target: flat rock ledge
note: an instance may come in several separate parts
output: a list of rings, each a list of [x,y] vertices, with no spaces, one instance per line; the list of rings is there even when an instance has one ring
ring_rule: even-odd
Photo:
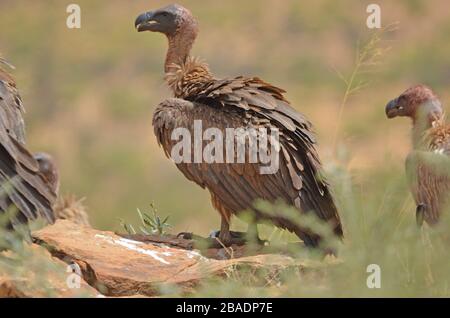
[[[321,263],[308,260],[295,260],[291,257],[277,254],[263,254],[220,260],[203,256],[198,250],[176,247],[172,244],[157,243],[132,239],[118,235],[112,232],[102,231],[75,224],[69,221],[59,220],[54,224],[33,233],[35,244],[45,247],[49,252],[48,258],[62,268],[62,272],[66,273],[66,277],[53,279],[49,283],[55,291],[56,297],[77,297],[81,294],[87,297],[103,297],[158,296],[163,287],[174,287],[188,294],[193,291],[199,282],[214,276],[226,276],[228,271],[235,270],[240,266],[258,269],[265,268],[277,268],[296,267],[300,269],[317,266],[321,267]],[[4,276],[0,273],[0,297],[33,297],[40,296],[39,291],[26,288],[27,281],[30,277],[13,278]],[[75,292],[68,288],[67,275],[71,275],[70,268],[82,276],[81,283]],[[213,254],[223,252],[215,250]]]

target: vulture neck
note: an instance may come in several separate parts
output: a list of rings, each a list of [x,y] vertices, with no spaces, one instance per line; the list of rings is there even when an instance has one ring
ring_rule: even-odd
[[[426,145],[425,141],[426,131],[432,126],[428,127],[427,127],[423,125],[417,125],[417,124],[413,122],[413,127],[412,138],[413,148],[416,150],[423,149]]]
[[[438,127],[442,125],[444,116],[440,102],[430,101],[422,106],[422,111],[417,111],[412,119],[413,119],[413,145],[414,149],[426,149],[429,144],[427,137],[429,137],[428,133],[430,129]]]
[[[165,66],[165,74],[172,72],[177,65],[181,65],[185,63],[190,54],[190,52],[197,36],[198,31],[197,29],[197,25],[195,21],[191,21],[190,23],[187,23],[181,28],[173,35],[168,37],[168,50],[166,55]]]
[[[437,128],[442,125],[443,118],[432,118],[434,119],[422,120],[413,120],[413,148],[416,150],[428,150],[430,142],[429,138],[430,136],[429,132],[434,128]]]
[[[171,89],[175,97],[180,98],[185,98],[198,93],[204,83],[212,80],[213,76],[211,73],[207,64],[189,55],[197,34],[197,25],[194,23],[188,25],[171,37],[169,37],[169,47],[166,58],[165,67],[165,79],[168,85]]]

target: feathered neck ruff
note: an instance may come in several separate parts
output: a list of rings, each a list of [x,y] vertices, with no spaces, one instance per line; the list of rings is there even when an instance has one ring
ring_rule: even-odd
[[[435,150],[441,147],[449,141],[450,135],[450,125],[446,124],[445,115],[444,113],[440,118],[432,122],[432,126],[428,129],[423,132],[420,144],[417,146],[421,146],[429,150]]]
[[[198,58],[188,56],[184,63],[178,64],[172,63],[170,66],[170,71],[167,72],[165,76],[165,80],[176,98],[185,98],[197,93],[201,85],[214,79],[212,73],[210,72],[208,64],[202,61]]]

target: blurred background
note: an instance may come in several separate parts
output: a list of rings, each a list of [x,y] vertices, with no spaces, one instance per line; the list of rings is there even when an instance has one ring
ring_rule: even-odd
[[[153,201],[161,216],[169,215],[173,230],[206,233],[219,226],[219,217],[211,206],[208,193],[185,179],[157,146],[151,123],[153,111],[159,101],[170,96],[163,80],[163,64],[167,42],[163,36],[150,33],[137,33],[134,29],[134,19],[139,13],[171,3],[167,1],[76,0],[81,8],[81,29],[67,29],[66,24],[66,6],[72,2],[52,1],[0,0],[0,53],[17,68],[13,71],[26,107],[27,141],[31,151],[46,151],[54,155],[60,166],[62,181],[61,193],[72,193],[85,198],[92,224],[97,228],[115,230],[119,228],[119,218],[131,223],[137,223],[136,209],[147,210]],[[382,26],[398,22],[397,30],[384,35],[380,45],[391,49],[380,56],[381,63],[363,75],[368,84],[349,99],[344,109],[339,134],[335,134],[340,105],[347,85],[337,75],[336,69],[347,77],[353,72],[358,43],[369,39],[373,31],[366,27],[366,6],[374,1],[345,1],[319,0],[314,2],[265,0],[181,1],[200,21],[200,33],[193,52],[207,61],[218,78],[242,75],[257,76],[287,90],[287,97],[298,111],[302,112],[314,123],[320,144],[319,150],[326,165],[331,166],[336,160],[344,161],[360,191],[369,198],[373,192],[389,192],[389,185],[394,182],[404,198],[409,198],[404,177],[404,159],[410,148],[410,123],[406,120],[387,121],[383,106],[409,86],[418,83],[430,84],[446,105],[450,99],[450,3],[446,0],[432,0],[376,1],[382,8]],[[334,152],[335,139],[339,150]]]

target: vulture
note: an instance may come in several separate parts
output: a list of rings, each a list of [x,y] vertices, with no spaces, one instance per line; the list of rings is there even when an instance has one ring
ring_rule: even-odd
[[[23,103],[13,78],[1,65],[8,65],[0,60],[0,189],[0,216],[6,212],[12,211],[6,227],[13,230],[16,226],[38,218],[44,220],[48,223],[53,223],[55,219],[52,206],[56,198],[56,194],[45,177],[40,171],[39,163],[25,147],[25,133],[23,116],[24,110]]]
[[[425,222],[432,226],[438,223],[441,215],[448,206],[450,195],[450,125],[445,123],[443,108],[439,99],[432,89],[424,85],[416,85],[408,89],[398,97],[390,101],[386,106],[386,114],[388,118],[403,117],[410,117],[413,125],[412,132],[412,140],[413,148],[406,160],[406,172],[409,185],[416,204],[416,220],[419,227]]]
[[[306,214],[315,215],[330,228],[332,233],[341,239],[343,233],[340,218],[328,184],[323,176],[321,164],[316,148],[316,140],[310,122],[293,108],[284,96],[285,91],[256,77],[216,78],[209,69],[208,65],[197,58],[191,56],[190,52],[198,33],[198,23],[189,10],[176,3],[157,10],[140,14],[134,22],[138,32],[148,31],[162,33],[168,38],[168,49],[164,65],[166,81],[173,94],[173,98],[162,101],[155,110],[153,118],[154,132],[158,142],[169,158],[173,159],[172,151],[177,144],[173,137],[178,128],[187,129],[194,137],[188,150],[182,154],[191,159],[197,143],[205,147],[207,141],[195,137],[196,122],[200,122],[205,133],[209,129],[221,132],[224,137],[229,128],[257,131],[261,128],[270,133],[279,132],[278,144],[275,139],[269,139],[271,156],[275,152],[279,161],[278,170],[262,174],[263,161],[250,162],[250,145],[245,143],[245,162],[237,161],[237,146],[227,162],[199,160],[187,160],[175,163],[185,177],[210,192],[212,204],[221,216],[221,228],[216,234],[223,245],[244,244],[247,235],[229,230],[232,215],[242,216],[243,210],[250,214],[254,222],[249,222],[249,233],[256,234],[258,240],[257,223],[268,222],[294,233],[309,247],[319,247],[322,237],[310,227],[295,221],[279,212],[267,213],[256,207],[255,202],[262,200],[272,203],[281,202],[294,207],[300,217]]]

